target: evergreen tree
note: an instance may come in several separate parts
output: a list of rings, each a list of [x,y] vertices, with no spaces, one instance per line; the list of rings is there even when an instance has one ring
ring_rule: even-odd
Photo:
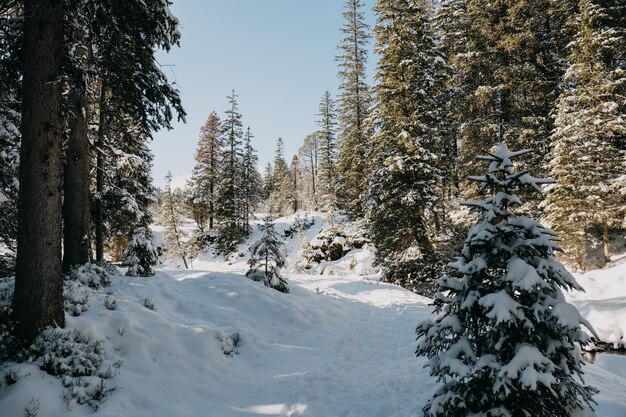
[[[377,259],[382,266],[385,279],[411,287],[426,279],[432,279],[436,273],[437,254],[432,238],[442,223],[443,203],[442,199],[445,171],[441,168],[445,160],[439,157],[440,138],[438,104],[435,99],[442,87],[441,73],[444,69],[443,59],[437,51],[430,31],[429,18],[432,10],[428,1],[380,0],[375,9],[378,20],[374,28],[376,39],[376,50],[380,55],[376,75],[379,81],[375,88],[375,115],[379,128],[375,135],[374,163],[377,167],[371,178],[368,199],[369,227],[372,238],[378,250]]]
[[[301,165],[304,176],[304,180],[306,184],[309,184],[305,189],[307,205],[311,209],[318,210],[318,162],[320,151],[320,132],[315,132],[306,136],[303,144],[298,151],[300,165]]]
[[[591,340],[581,329],[581,324],[593,331],[574,306],[564,300],[562,290],[582,290],[573,277],[554,257],[556,235],[538,222],[515,214],[513,209],[522,203],[515,193],[524,187],[540,191],[540,185],[550,181],[533,178],[526,171],[513,172],[513,159],[530,152],[526,150],[511,152],[502,141],[493,155],[478,157],[490,163],[487,175],[470,177],[491,195],[485,200],[465,203],[480,216],[478,222],[470,229],[461,254],[449,266],[451,271],[438,280],[439,291],[434,300],[436,319],[423,321],[417,328],[418,343],[417,354],[429,357],[430,373],[444,383],[424,409],[424,415],[434,417],[475,415],[494,416],[535,416],[539,417],[570,416],[574,410],[592,402],[592,396],[597,390],[583,385],[577,378],[583,374],[580,344],[584,345]]]
[[[187,259],[186,258],[187,254],[185,242],[187,235],[182,229],[182,224],[184,220],[184,214],[182,208],[182,198],[181,193],[171,189],[172,176],[170,172],[166,177],[166,186],[161,196],[160,219],[165,231],[163,237],[163,243],[166,251],[176,257],[181,257],[186,269],[188,269]]]
[[[242,192],[243,196],[242,201],[242,211],[244,230],[247,236],[250,232],[249,218],[254,215],[254,211],[259,205],[261,197],[262,179],[258,171],[257,166],[258,158],[256,152],[252,146],[251,141],[253,137],[248,126],[244,139],[244,150],[242,164]]]
[[[63,292],[61,256],[62,227],[61,220],[62,151],[61,84],[63,57],[63,32],[64,12],[63,3],[55,0],[24,0],[24,36],[22,54],[23,61],[20,164],[19,177],[17,252],[13,307],[14,317],[17,323],[15,331],[19,338],[31,340],[46,326],[64,326]]]
[[[201,129],[200,138],[195,155],[196,162],[190,183],[191,193],[191,199],[190,204],[196,214],[197,223],[200,230],[203,231],[204,227],[203,219],[208,216],[208,229],[214,228],[215,206],[216,194],[222,156],[223,140],[219,117],[216,112],[211,112],[207,120]]]
[[[367,122],[370,103],[370,96],[369,87],[366,83],[365,69],[367,61],[367,46],[369,38],[369,27],[365,22],[365,18],[362,11],[364,4],[359,0],[346,0],[345,9],[343,13],[344,23],[341,29],[343,36],[338,47],[341,52],[336,58],[339,63],[340,92],[338,102],[338,117],[339,125],[337,167],[339,173],[338,192],[341,207],[356,215],[361,215],[363,208],[363,197],[367,190],[369,177],[368,154],[372,130]]]
[[[337,177],[335,135],[336,123],[336,114],[333,101],[330,92],[326,91],[322,97],[319,107],[318,119],[319,135],[319,169],[318,182],[319,196],[323,206],[322,208],[327,211],[333,211],[337,209],[336,192]]]
[[[132,238],[123,254],[123,265],[128,267],[126,274],[128,276],[152,276],[154,273],[152,266],[156,264],[158,260],[158,255],[157,250],[150,239],[146,235],[146,229],[139,228],[135,230]]]
[[[292,208],[292,203],[294,192],[293,183],[289,174],[289,168],[284,156],[283,144],[283,140],[279,137],[277,142],[272,175],[273,190],[270,199],[270,204],[279,215],[284,215],[290,212]]]
[[[626,48],[626,22],[623,3],[614,1],[586,1],[581,2],[581,13],[578,19],[578,33],[571,45],[570,65],[564,80],[568,88],[563,91],[557,105],[555,127],[551,138],[554,143],[553,159],[550,164],[551,175],[558,183],[549,190],[545,207],[546,219],[556,231],[565,238],[564,247],[576,261],[580,269],[585,267],[585,250],[597,239],[603,243],[605,262],[610,261],[610,229],[619,226],[626,213],[624,207],[624,197],[619,190],[624,187],[623,176],[625,164],[626,122],[626,62],[620,56]],[[594,229],[600,230],[600,236],[595,235]]]
[[[263,200],[268,201],[274,189],[273,173],[273,169],[272,164],[268,162],[265,168],[263,175],[263,183],[262,196]]]
[[[238,111],[237,97],[234,90],[228,98],[230,107],[227,111],[222,127],[224,146],[222,157],[219,183],[217,188],[218,194],[216,201],[216,217],[220,219],[222,223],[219,233],[217,250],[222,253],[228,253],[235,249],[236,245],[241,242],[243,236],[240,212],[242,206],[241,177],[242,153],[241,147],[243,134],[242,129],[241,115]]]
[[[266,286],[277,290],[284,293],[289,293],[290,291],[287,280],[280,274],[280,268],[284,266],[285,262],[284,244],[275,229],[271,217],[267,216],[259,227],[262,233],[261,239],[251,246],[252,255],[249,261],[250,269],[246,272],[246,276],[255,281],[263,282]]]

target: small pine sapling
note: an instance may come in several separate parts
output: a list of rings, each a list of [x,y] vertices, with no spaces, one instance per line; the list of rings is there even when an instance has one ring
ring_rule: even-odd
[[[275,229],[271,218],[269,215],[259,227],[262,233],[260,240],[255,243],[251,248],[252,255],[249,261],[250,269],[246,272],[246,276],[252,280],[262,282],[267,286],[284,293],[289,293],[290,291],[287,280],[280,274],[280,268],[284,266],[285,262],[284,244]]]
[[[449,273],[438,280],[439,291],[434,300],[436,319],[423,321],[417,328],[418,343],[416,353],[429,359],[430,374],[443,383],[423,410],[428,417],[460,416],[507,417],[528,416],[539,417],[570,416],[575,409],[591,405],[596,388],[584,386],[581,347],[590,342],[590,338],[580,327],[584,326],[595,335],[591,326],[579,313],[576,308],[564,300],[562,290],[582,290],[573,277],[554,257],[554,251],[560,250],[555,233],[530,218],[515,215],[511,208],[522,205],[515,192],[526,187],[541,192],[540,185],[553,181],[534,178],[525,171],[514,173],[512,159],[530,151],[511,152],[504,143],[500,143],[494,155],[478,157],[490,162],[488,174],[469,178],[479,183],[481,191],[490,191],[490,196],[484,200],[463,203],[481,216],[476,224],[470,228],[461,255],[449,264]]]
[[[137,228],[127,248],[123,254],[123,265],[128,267],[127,276],[151,276],[155,274],[151,267],[157,263],[158,257],[157,249],[146,235],[146,230],[143,228]]]

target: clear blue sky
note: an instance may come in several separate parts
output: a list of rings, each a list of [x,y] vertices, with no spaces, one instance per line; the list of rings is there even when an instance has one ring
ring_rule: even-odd
[[[285,152],[288,160],[296,153],[305,136],[316,129],[315,123],[318,104],[324,91],[329,90],[335,95],[338,83],[335,58],[342,22],[343,0],[175,0],[171,10],[179,19],[182,36],[180,48],[174,48],[169,54],[159,53],[157,58],[163,70],[179,89],[187,115],[187,124],[175,123],[173,130],[156,132],[151,147],[155,155],[153,173],[156,186],[161,187],[168,171],[180,179],[190,174],[194,164],[194,154],[200,128],[211,111],[215,111],[222,116],[227,104],[226,97],[234,88],[239,97],[239,107],[243,117],[244,128],[250,126],[254,136],[253,145],[258,152],[260,170],[273,159],[276,140],[279,136],[285,140]],[[372,9],[375,0],[365,0],[366,16],[371,27],[374,20]],[[371,74],[375,65],[375,59],[370,52],[368,66]],[[373,38],[369,46],[373,49]]]

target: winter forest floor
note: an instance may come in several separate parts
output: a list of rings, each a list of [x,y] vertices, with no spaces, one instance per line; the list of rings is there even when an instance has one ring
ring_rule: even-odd
[[[108,362],[124,361],[119,374],[109,382],[118,387],[94,415],[167,417],[178,416],[240,417],[249,416],[375,417],[417,416],[437,385],[424,368],[425,359],[415,357],[415,325],[431,314],[430,300],[395,286],[376,281],[376,276],[356,275],[338,264],[333,275],[314,275],[287,273],[292,293],[283,294],[244,278],[245,256],[230,262],[208,257],[194,261],[194,270],[184,270],[166,265],[152,278],[114,277],[111,287],[90,293],[90,309],[77,317],[68,317],[67,327],[81,329],[104,341]],[[610,268],[576,276],[588,293],[567,296],[594,325],[602,339],[619,344],[626,326],[626,258],[621,258]],[[59,379],[44,373],[34,364],[19,364],[21,376],[14,385],[0,387],[0,417],[25,416],[25,407],[34,401],[39,401],[39,417],[92,415],[92,409],[85,405],[75,405],[69,411],[62,397],[63,387]],[[596,411],[599,417],[625,417],[626,411],[626,356],[598,355],[594,364],[586,365],[587,383],[600,389]],[[107,295],[115,296],[118,304],[116,310],[106,310],[104,300]],[[230,356],[224,353],[232,351],[236,333],[242,339]],[[320,218],[317,226],[306,232],[308,239],[319,231]],[[288,241],[289,258],[295,257],[293,243]],[[154,310],[145,307],[147,297],[153,301]]]

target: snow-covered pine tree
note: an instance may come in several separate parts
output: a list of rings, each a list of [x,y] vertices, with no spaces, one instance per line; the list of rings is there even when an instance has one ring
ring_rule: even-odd
[[[341,31],[343,36],[338,47],[340,53],[336,58],[339,68],[338,74],[341,81],[339,88],[338,111],[339,132],[337,140],[338,144],[337,160],[338,178],[337,190],[339,207],[359,217],[363,214],[363,197],[367,191],[369,178],[368,154],[372,130],[369,122],[368,110],[371,103],[370,90],[366,82],[367,45],[370,37],[369,27],[365,21],[363,10],[364,4],[359,0],[346,0],[345,7],[343,14],[344,21]]]
[[[190,181],[190,204],[197,213],[195,217],[199,217],[200,222],[197,221],[200,232],[204,230],[204,220],[208,219],[208,229],[213,229],[214,225],[216,194],[222,156],[223,141],[220,120],[216,112],[211,112],[201,130],[195,157],[196,162]]]
[[[185,242],[187,235],[182,229],[182,224],[184,220],[184,212],[182,206],[183,202],[181,193],[171,189],[172,176],[169,172],[165,178],[167,184],[161,195],[161,206],[159,212],[160,221],[165,230],[163,237],[163,245],[168,254],[175,257],[181,257],[186,268],[188,268],[186,247]]]
[[[158,253],[150,238],[146,234],[146,229],[142,228],[137,228],[134,232],[132,238],[122,256],[123,265],[128,267],[126,274],[128,276],[151,276],[155,274],[151,266],[156,265],[158,258]]]
[[[258,206],[261,199],[262,179],[258,170],[257,165],[258,158],[256,152],[251,143],[253,136],[249,126],[244,137],[244,144],[242,164],[242,223],[246,237],[251,232],[249,222],[250,218],[254,216],[254,211]]]
[[[578,33],[571,45],[570,66],[564,78],[568,88],[563,91],[556,107],[555,128],[551,137],[554,147],[550,164],[551,175],[558,183],[548,191],[545,206],[545,219],[564,238],[566,254],[575,260],[579,268],[587,268],[586,251],[596,242],[602,242],[605,262],[610,261],[610,229],[618,229],[623,234],[620,226],[625,216],[624,197],[620,192],[626,185],[624,174],[626,165],[626,101],[626,62],[616,57],[626,51],[626,10],[622,3],[586,0],[580,2],[580,16],[572,17],[578,25]]]
[[[584,385],[580,378],[583,373],[581,347],[591,339],[580,327],[584,326],[594,333],[589,323],[584,320],[575,307],[565,301],[562,290],[582,290],[573,277],[554,257],[558,240],[553,232],[530,218],[516,215],[513,209],[522,203],[516,194],[521,188],[541,191],[540,186],[551,181],[532,177],[526,171],[514,172],[512,160],[529,152],[525,150],[513,152],[501,141],[493,155],[477,157],[490,162],[487,175],[471,177],[490,196],[484,200],[464,203],[480,215],[478,222],[470,229],[461,254],[449,266],[449,273],[438,280],[439,292],[434,299],[436,319],[423,321],[417,328],[418,343],[416,353],[429,359],[430,374],[443,383],[424,409],[424,415],[431,417],[466,416],[526,416],[541,417],[570,416],[575,409],[590,405],[595,389]]]
[[[336,117],[335,104],[328,90],[323,95],[319,105],[318,121],[319,133],[319,153],[318,184],[320,208],[326,211],[334,211],[337,209],[336,188],[337,184],[336,149],[335,141]]]
[[[439,116],[436,98],[442,86],[441,74],[444,70],[444,62],[435,45],[430,29],[431,4],[427,1],[379,0],[375,9],[377,20],[374,30],[376,37],[376,50],[380,56],[376,73],[379,83],[375,86],[374,111],[379,128],[374,137],[373,163],[376,167],[371,178],[368,199],[369,232],[378,250],[377,259],[382,266],[385,279],[424,292],[424,281],[433,280],[438,275],[436,250],[432,241],[437,226],[442,225],[444,172],[441,167],[445,160],[439,157]]]
[[[292,212],[292,202],[294,193],[293,182],[290,177],[289,172],[289,168],[284,156],[284,150],[283,139],[279,137],[277,142],[272,175],[272,183],[273,189],[270,198],[270,206],[280,215],[285,215],[288,213]]]
[[[250,247],[252,254],[249,261],[250,269],[246,272],[246,276],[254,281],[263,282],[265,286],[270,287],[284,293],[289,293],[290,291],[287,279],[280,272],[280,268],[284,266],[285,262],[284,244],[281,238],[275,230],[271,216],[268,215],[264,220],[263,224],[258,225],[262,234],[260,239]]]
[[[241,115],[238,110],[237,96],[234,90],[228,98],[229,104],[222,126],[222,131],[224,146],[222,154],[221,167],[217,189],[218,194],[215,205],[216,216],[221,222],[216,250],[221,253],[228,253],[234,250],[237,244],[241,242],[243,237],[241,219],[242,195],[241,184],[241,171],[243,152],[241,148],[243,133],[242,128]]]

